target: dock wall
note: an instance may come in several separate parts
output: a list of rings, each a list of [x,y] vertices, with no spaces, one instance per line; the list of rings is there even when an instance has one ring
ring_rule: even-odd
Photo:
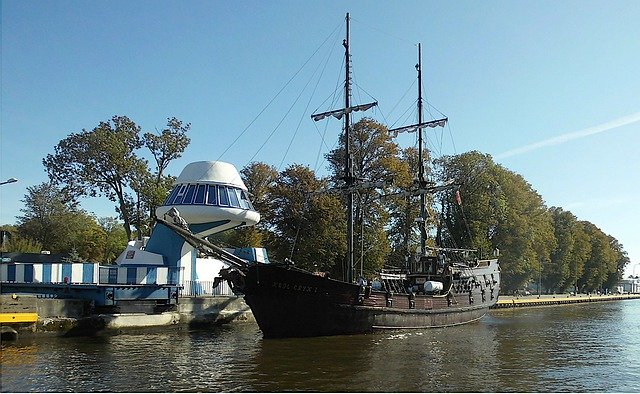
[[[564,295],[543,295],[539,296],[535,295],[519,297],[500,296],[499,300],[491,309],[526,307],[531,307],[572,304],[595,302],[599,302],[614,301],[632,299],[640,299],[640,294],[604,295],[583,295],[574,296]]]
[[[249,308],[241,297],[227,296],[182,297],[172,310],[156,314],[134,313],[108,314],[94,314],[92,302],[85,300],[46,298],[33,295],[22,295],[2,294],[0,298],[0,313],[9,316],[13,314],[37,314],[37,321],[31,323],[9,324],[9,326],[21,332],[52,333],[63,335],[76,335],[93,334],[100,330],[169,326],[183,324],[190,326],[202,327],[239,322],[256,322]]]

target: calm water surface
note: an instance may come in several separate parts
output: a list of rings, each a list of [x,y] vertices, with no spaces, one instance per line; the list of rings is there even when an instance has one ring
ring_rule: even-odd
[[[264,340],[255,324],[244,323],[205,331],[172,328],[95,338],[22,338],[16,342],[2,344],[1,365],[1,388],[3,392],[76,392],[107,391],[111,392],[282,391],[359,392],[470,392],[640,392],[640,300],[596,304],[493,311],[478,323],[454,328],[382,333],[366,335],[300,339]]]

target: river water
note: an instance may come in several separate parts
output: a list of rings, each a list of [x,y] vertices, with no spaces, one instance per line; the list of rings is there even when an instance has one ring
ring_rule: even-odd
[[[640,300],[623,301],[550,307],[494,310],[477,323],[445,329],[388,332],[365,335],[297,339],[263,340],[255,323],[241,323],[203,331],[191,331],[185,327],[137,331],[93,338],[27,337],[2,344],[1,365],[1,388],[3,392],[204,392],[237,391],[265,392],[286,391],[347,392],[640,392]]]

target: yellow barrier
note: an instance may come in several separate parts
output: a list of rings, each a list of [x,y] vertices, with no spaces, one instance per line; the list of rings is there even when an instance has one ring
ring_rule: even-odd
[[[38,317],[37,313],[0,313],[0,324],[15,323],[33,323],[37,321]]]

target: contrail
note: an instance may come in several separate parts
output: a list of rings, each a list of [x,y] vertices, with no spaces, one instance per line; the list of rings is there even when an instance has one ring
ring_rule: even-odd
[[[552,146],[561,144],[571,140],[577,139],[600,133],[640,121],[640,112],[638,112],[633,114],[623,117],[598,125],[590,127],[577,131],[560,135],[552,138],[527,145],[501,153],[495,156],[496,159],[501,159],[510,157],[548,146]]]

